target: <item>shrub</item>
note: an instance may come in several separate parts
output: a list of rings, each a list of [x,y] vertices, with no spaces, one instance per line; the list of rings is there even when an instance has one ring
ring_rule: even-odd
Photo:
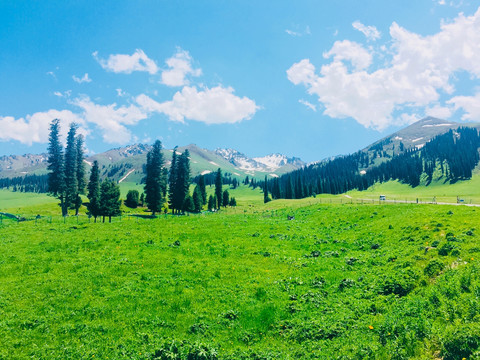
[[[451,329],[446,334],[442,342],[442,349],[441,354],[444,360],[450,360],[468,358],[480,345],[480,326],[477,324],[473,324],[462,324]]]
[[[438,260],[434,259],[428,263],[424,270],[424,274],[429,277],[432,277],[436,275],[444,269],[444,264]]]
[[[135,208],[138,206],[139,200],[139,192],[136,190],[129,190],[126,197],[125,204],[126,206],[131,208]]]
[[[446,256],[454,249],[454,245],[450,244],[451,243],[447,243],[441,246],[438,250],[438,254],[442,256]]]

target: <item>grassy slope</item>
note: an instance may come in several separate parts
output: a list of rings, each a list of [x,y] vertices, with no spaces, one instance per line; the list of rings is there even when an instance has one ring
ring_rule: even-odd
[[[480,313],[480,303],[477,296],[480,287],[477,231],[479,216],[477,208],[424,205],[379,205],[323,204],[332,197],[263,203],[261,194],[242,188],[230,192],[242,202],[241,196],[250,196],[254,205],[225,210],[217,214],[179,217],[167,216],[154,220],[130,219],[110,224],[77,223],[69,218],[66,225],[57,219],[0,226],[0,358],[59,358],[144,359],[151,358],[173,340],[203,344],[210,350],[215,348],[221,358],[312,358],[387,359],[412,357],[426,359],[443,356],[447,359],[457,336],[480,335],[476,323]],[[436,248],[424,250],[436,240],[439,247],[452,243],[460,252],[441,257]],[[446,270],[429,277],[423,270],[433,260],[437,260]],[[447,233],[454,233],[453,241],[446,241]],[[288,214],[295,214],[295,220],[287,221]]]
[[[438,202],[444,202],[457,203],[457,195],[467,203],[471,203],[480,204],[480,170],[476,169],[471,180],[465,181],[460,181],[454,184],[446,184],[442,181],[433,182],[427,186],[422,185],[414,188],[396,181],[391,181],[381,184],[377,184],[365,191],[351,191],[346,194],[355,198],[372,199],[378,200],[380,194],[385,194],[389,199],[406,200],[415,200],[419,197],[419,201],[431,202],[435,196]]]

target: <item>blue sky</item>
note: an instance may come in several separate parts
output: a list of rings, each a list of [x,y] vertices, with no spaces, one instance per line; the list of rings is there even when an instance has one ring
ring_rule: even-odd
[[[475,1],[459,0],[378,1],[235,1],[17,1],[0,1],[0,155],[44,152],[47,146],[49,122],[60,117],[64,133],[73,120],[80,125],[89,152],[94,153],[136,142],[152,143],[158,137],[167,148],[194,143],[204,148],[231,147],[253,157],[277,152],[311,161],[353,152],[384,136],[428,115],[456,121],[480,121],[480,11]]]

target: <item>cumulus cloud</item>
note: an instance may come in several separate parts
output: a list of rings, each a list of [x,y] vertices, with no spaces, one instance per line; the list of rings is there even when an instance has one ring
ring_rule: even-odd
[[[76,82],[80,84],[86,82],[86,83],[90,83],[92,81],[89,77],[88,73],[85,73],[83,77],[81,78],[77,77],[74,75],[73,74],[72,79]]]
[[[88,132],[84,126],[85,122],[82,117],[67,110],[52,110],[44,112],[39,112],[29,115],[24,118],[20,118],[16,119],[10,116],[0,117],[0,127],[2,130],[0,133],[0,141],[6,141],[15,140],[28,145],[35,143],[44,143],[48,142],[49,126],[52,120],[56,118],[60,119],[61,135],[65,139],[70,123],[74,122],[80,125],[79,132],[85,136]]]
[[[182,122],[187,119],[203,122],[209,124],[235,123],[245,119],[250,119],[259,108],[254,101],[246,97],[241,98],[233,94],[234,90],[230,87],[226,88],[219,86],[210,89],[205,87],[199,91],[196,87],[190,87],[186,86],[175,94],[172,100],[160,103],[143,94],[136,98],[137,103],[147,112],[155,112],[162,113],[168,116],[170,120]]]
[[[394,23],[390,26],[391,45],[385,48],[383,56],[393,54],[388,64],[369,72],[368,69],[372,63],[373,53],[359,44],[347,40],[335,42],[332,48],[324,56],[333,61],[322,66],[317,73],[315,66],[307,58],[292,65],[287,71],[287,77],[292,83],[305,85],[308,93],[316,95],[325,108],[324,113],[333,118],[344,118],[351,117],[364,126],[380,130],[396,122],[393,114],[403,111],[407,113],[421,109],[435,109],[441,94],[454,94],[455,88],[451,81],[456,71],[465,71],[475,78],[480,78],[480,8],[473,16],[460,15],[450,23],[443,23],[439,32],[433,35],[423,36],[409,31]],[[473,106],[469,99],[458,97],[450,102],[458,108],[469,109],[465,118],[470,118],[474,112]],[[353,64],[353,69],[349,68],[348,63]]]
[[[134,105],[124,106],[119,106],[115,103],[107,105],[99,105],[90,100],[90,98],[85,96],[74,100],[72,104],[82,109],[84,118],[88,123],[92,123],[101,129],[104,142],[111,143],[124,144],[129,142],[131,138],[131,132],[126,127],[126,125],[133,125],[137,123],[141,120],[146,119],[147,115],[141,109]]]
[[[381,33],[379,32],[375,26],[367,26],[358,21],[355,21],[352,25],[355,29],[363,33],[369,41],[370,40],[375,41],[381,37]]]
[[[165,61],[169,69],[162,71],[161,78],[161,83],[162,83],[168,86],[177,87],[187,85],[189,84],[187,77],[189,75],[196,77],[200,76],[202,73],[201,69],[194,69],[192,65],[193,59],[187,51],[178,48],[176,54],[170,58]]]
[[[311,33],[310,27],[308,26],[307,25],[303,31],[296,31],[288,29],[285,30],[286,33],[291,36],[296,37],[300,37],[306,35],[310,35]]]
[[[480,121],[480,92],[478,92],[473,96],[456,96],[449,100],[448,103],[454,106],[454,109],[457,110],[461,109],[465,112],[461,119],[465,120]]]
[[[452,116],[453,112],[453,108],[446,106],[442,106],[437,104],[427,108],[425,112],[425,115],[442,119],[448,119]]]
[[[98,57],[98,53],[96,50],[92,55],[103,68],[109,71],[117,73],[124,73],[129,74],[135,71],[140,71],[147,72],[151,74],[157,73],[159,69],[155,62],[146,55],[141,49],[137,49],[132,55],[120,54],[113,54],[108,57],[108,59],[102,59]]]

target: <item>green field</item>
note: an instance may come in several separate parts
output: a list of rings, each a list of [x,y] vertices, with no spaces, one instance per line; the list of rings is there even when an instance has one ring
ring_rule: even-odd
[[[230,192],[239,199],[240,206],[215,213],[185,216],[162,216],[156,219],[124,217],[111,223],[89,223],[86,217],[66,219],[65,225],[59,216],[17,223],[3,220],[0,231],[0,359],[385,359],[448,359],[478,358],[480,343],[480,234],[478,229],[480,209],[462,206],[358,203],[344,198],[328,196],[299,200],[285,200],[262,204],[262,192],[239,188]],[[51,204],[21,206],[34,214],[35,207],[59,213],[54,200]]]

